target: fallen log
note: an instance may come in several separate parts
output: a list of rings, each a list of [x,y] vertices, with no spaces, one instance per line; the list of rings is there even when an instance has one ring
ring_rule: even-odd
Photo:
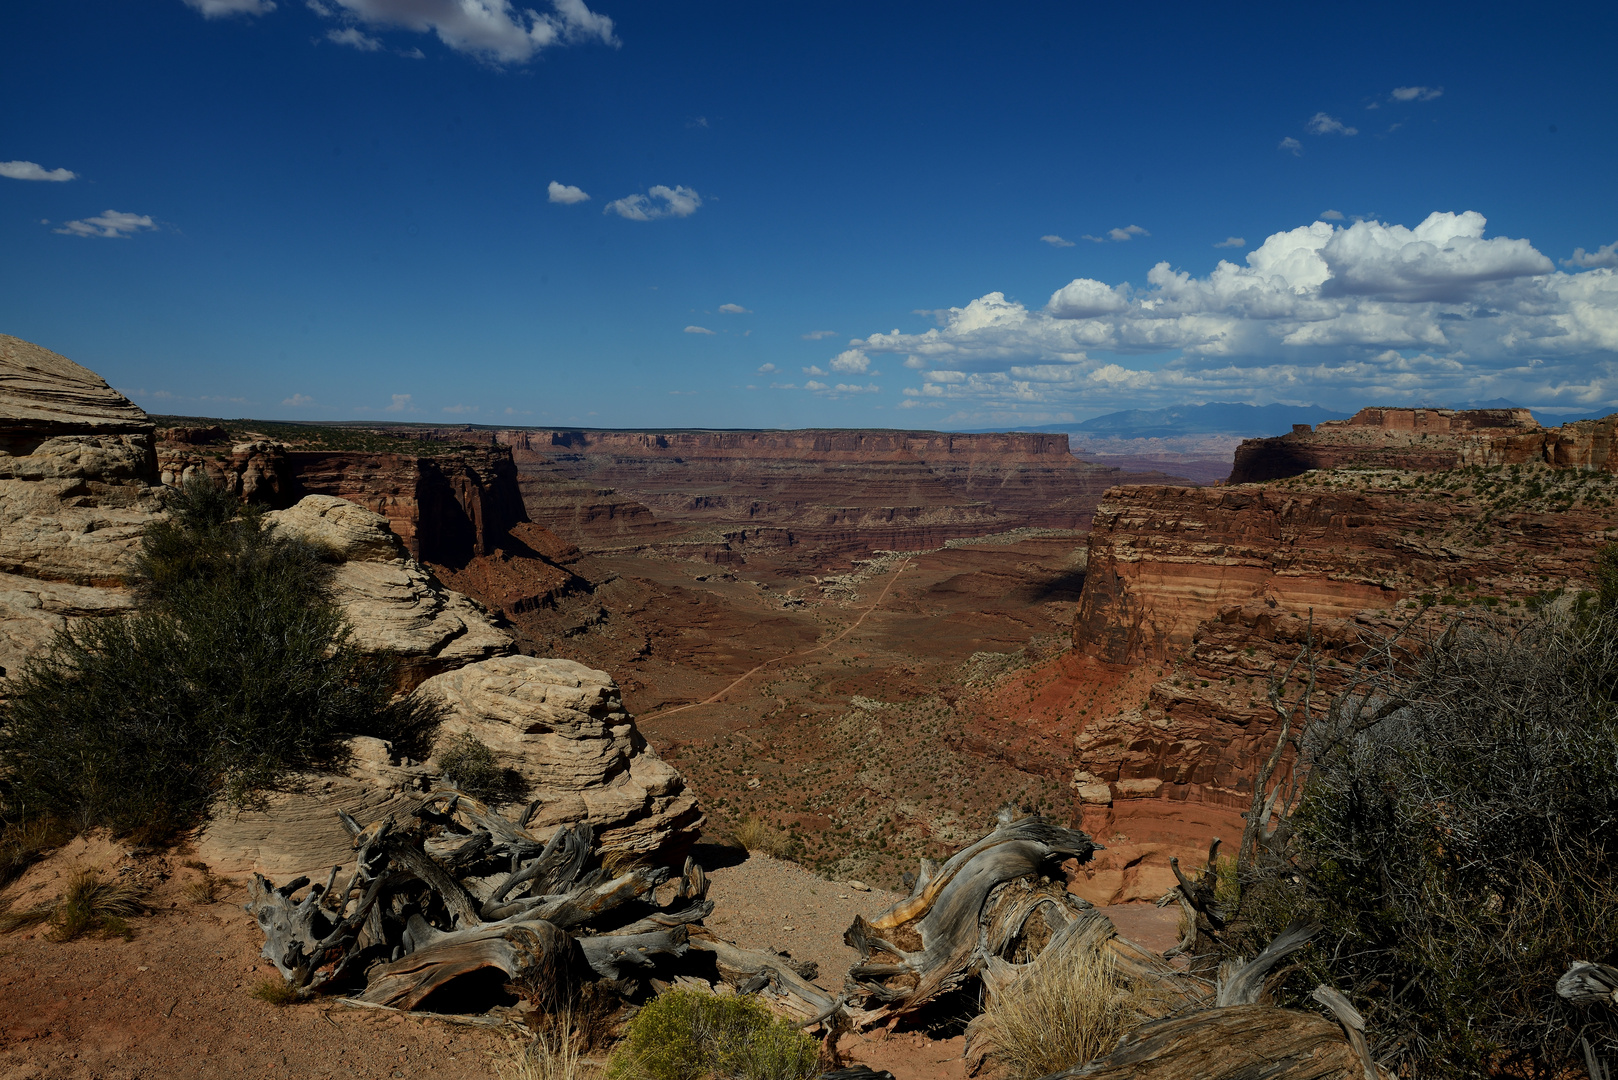
[[[571,939],[562,930],[543,920],[484,925],[447,933],[436,930],[418,915],[410,920],[409,932],[413,948],[407,955],[372,972],[366,990],[355,1000],[405,1010],[416,1008],[433,993],[465,975],[491,968],[502,971],[510,981],[557,982],[572,950]]]

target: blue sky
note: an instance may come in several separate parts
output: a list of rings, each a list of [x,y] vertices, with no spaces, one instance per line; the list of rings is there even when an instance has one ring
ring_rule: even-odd
[[[151,411],[253,417],[628,426],[1020,426],[1082,419],[1117,409],[1212,401],[1313,403],[1332,408],[1504,398],[1547,409],[1618,409],[1618,87],[1611,60],[1618,22],[1612,6],[1245,5],[687,4],[569,0],[534,10],[483,0],[56,0],[0,5],[0,328],[86,363]]]

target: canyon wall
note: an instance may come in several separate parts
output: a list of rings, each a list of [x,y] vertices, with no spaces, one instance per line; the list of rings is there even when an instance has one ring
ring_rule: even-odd
[[[1440,471],[1367,468],[1357,429],[1346,432],[1344,459],[1357,466],[1276,481],[1202,489],[1128,484],[1109,491],[1097,512],[1089,541],[1087,573],[1074,623],[1073,648],[1089,662],[1111,669],[1145,666],[1158,677],[1137,705],[1086,719],[1075,740],[1075,784],[1082,799],[1096,803],[1152,797],[1245,806],[1254,763],[1274,745],[1276,716],[1267,699],[1267,679],[1292,661],[1311,634],[1322,658],[1322,690],[1331,694],[1338,671],[1422,609],[1424,627],[1489,611],[1492,617],[1517,618],[1555,594],[1585,587],[1597,549],[1618,539],[1618,476],[1599,467],[1615,417],[1530,435],[1536,449],[1523,461]],[[1323,456],[1334,451],[1328,432],[1313,442]],[[1509,440],[1522,436],[1521,425],[1501,425]],[[1568,457],[1579,467],[1558,467]]]
[[[304,449],[265,439],[230,443],[223,428],[166,428],[156,450],[162,483],[176,485],[201,472],[243,496],[277,508],[287,508],[308,494],[330,495],[356,502],[383,516],[414,558],[458,567],[474,557],[492,554],[513,526],[528,520],[510,450],[503,446],[471,446],[427,454]]]
[[[1066,434],[823,430],[775,431],[598,431],[574,429],[400,429],[396,432],[430,440],[480,440],[509,448],[520,475],[528,517],[593,551],[619,550],[714,559],[746,558],[743,548],[799,549],[810,560],[888,549],[912,550],[936,546],[948,539],[1020,528],[1085,529],[1103,491],[1118,482],[1171,479],[1161,474],[1133,474],[1080,461],[1070,454]]]
[[[1618,414],[1599,420],[1576,421],[1551,430],[1540,426],[1527,409],[1456,410],[1404,408],[1365,408],[1347,420],[1325,422],[1312,429],[1307,425],[1296,425],[1291,433],[1279,437],[1246,440],[1237,448],[1229,483],[1240,484],[1295,476],[1310,470],[1344,467],[1394,468],[1433,471],[1469,465],[1493,466],[1540,462],[1556,467],[1583,467],[1609,470],[1618,469],[1618,459],[1611,454]]]

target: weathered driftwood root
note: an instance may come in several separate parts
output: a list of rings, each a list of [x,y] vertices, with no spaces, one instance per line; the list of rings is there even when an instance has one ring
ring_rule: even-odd
[[[401,958],[372,972],[366,990],[356,998],[366,1003],[413,1010],[436,991],[460,977],[489,968],[497,969],[513,981],[536,978],[554,981],[560,966],[566,964],[572,941],[562,930],[542,920],[492,924],[446,933],[435,930],[417,915],[410,923],[411,950]]]
[[[789,958],[761,950],[745,949],[719,939],[704,928],[693,928],[690,935],[690,949],[711,955],[718,974],[724,982],[746,993],[754,993],[781,1012],[805,1025],[827,1019],[840,1005],[840,1000],[804,977]]]
[[[1069,899],[1063,886],[1047,881],[1043,891],[1029,884],[1022,893],[1005,889],[1013,882],[1037,877],[1067,858],[1088,859],[1097,846],[1088,836],[1033,816],[1012,822],[1006,814],[992,832],[939,866],[926,862],[911,895],[871,921],[857,917],[844,938],[862,957],[847,973],[848,997],[863,999],[863,1008],[849,1011],[855,1026],[864,1027],[913,1011],[973,978],[993,955],[1008,960],[1024,944],[1029,926],[1044,923],[1034,951],[1053,933],[1052,920],[1065,925],[1080,902]]]
[[[273,963],[288,984],[301,992],[311,991],[344,975],[359,958],[364,947],[360,939],[386,881],[378,876],[346,916],[328,910],[322,903],[338,876],[339,868],[334,866],[326,885],[310,885],[307,877],[300,877],[278,889],[265,877],[256,873],[249,887],[250,901],[245,907],[254,917],[266,937],[262,955]],[[293,900],[293,895],[308,884],[310,888],[302,900]]]
[[[1246,1005],[1211,1009],[1150,1022],[1126,1034],[1112,1054],[1089,1063],[1054,1075],[1046,1080],[1261,1080],[1341,1080],[1362,1075],[1363,1064],[1338,1024],[1317,1014],[1261,1005]]]

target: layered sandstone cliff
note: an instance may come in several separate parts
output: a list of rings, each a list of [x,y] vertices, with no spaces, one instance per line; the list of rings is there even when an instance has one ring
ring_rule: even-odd
[[[1332,693],[1336,672],[1421,609],[1428,625],[1485,612],[1508,619],[1587,581],[1596,550],[1618,539],[1618,475],[1592,468],[1560,468],[1535,460],[1513,465],[1474,465],[1439,472],[1366,468],[1361,458],[1357,466],[1267,483],[1204,489],[1126,485],[1107,493],[1090,535],[1087,574],[1074,624],[1074,649],[1110,667],[1145,665],[1161,675],[1137,707],[1086,719],[1075,741],[1075,786],[1090,803],[1151,796],[1244,806],[1255,760],[1274,744],[1276,713],[1267,700],[1267,679],[1290,663],[1311,635],[1321,659],[1322,691]],[[1599,433],[1613,418],[1588,425]]]
[[[267,515],[278,531],[322,546],[339,560],[332,582],[333,594],[353,629],[353,641],[363,652],[393,655],[403,668],[403,683],[407,688],[448,670],[514,651],[512,636],[494,624],[480,602],[446,588],[416,560],[411,558],[385,518],[354,502],[332,496],[308,495],[291,508]]]
[[[0,680],[45,646],[72,618],[126,611],[132,602],[120,584],[146,523],[161,505],[152,486],[156,479],[152,426],[145,414],[97,375],[60,355],[12,337],[0,335]]]
[[[1246,440],[1236,450],[1230,484],[1264,481],[1298,475],[1311,470],[1344,467],[1396,468],[1429,471],[1472,465],[1493,466],[1540,462],[1557,468],[1576,467],[1618,470],[1618,459],[1611,456],[1618,414],[1599,420],[1579,421],[1549,429],[1539,426],[1528,409],[1453,410],[1408,408],[1364,408],[1347,420],[1325,422],[1312,429],[1307,425],[1296,425],[1292,433],[1274,438]]]
[[[161,481],[174,486],[202,474],[247,498],[281,509],[308,495],[330,495],[357,503],[383,516],[412,556],[425,562],[461,565],[472,558],[493,553],[513,526],[528,520],[510,450],[499,446],[472,446],[431,454],[305,448],[266,438],[232,441],[223,428],[165,428],[157,452]]]

